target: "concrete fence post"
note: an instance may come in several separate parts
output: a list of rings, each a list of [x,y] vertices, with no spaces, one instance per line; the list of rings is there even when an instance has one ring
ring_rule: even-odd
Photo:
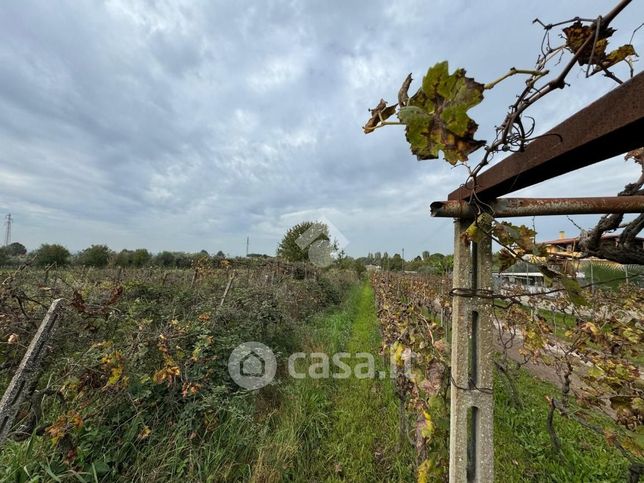
[[[484,237],[477,243],[465,240],[463,235],[473,220],[457,219],[455,223],[453,287],[464,291],[455,293],[453,300],[452,318],[450,436],[450,458],[449,481],[453,483],[472,482],[488,483],[494,481],[493,412],[493,347],[492,299],[475,296],[479,294],[491,293],[492,283],[491,239]]]
[[[25,353],[19,366],[0,401],[0,447],[8,435],[20,406],[27,395],[29,386],[40,373],[40,367],[45,351],[45,345],[53,334],[60,307],[63,299],[56,299],[52,303]]]

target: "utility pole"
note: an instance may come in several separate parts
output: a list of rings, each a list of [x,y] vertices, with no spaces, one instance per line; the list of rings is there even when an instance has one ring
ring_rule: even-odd
[[[249,238],[247,235],[246,244],[246,257],[248,257],[249,253]]]
[[[6,226],[5,239],[4,246],[8,246],[11,242],[11,235],[12,215],[7,213],[6,218]]]
[[[402,271],[404,274],[405,262],[405,250],[406,249],[402,248]]]

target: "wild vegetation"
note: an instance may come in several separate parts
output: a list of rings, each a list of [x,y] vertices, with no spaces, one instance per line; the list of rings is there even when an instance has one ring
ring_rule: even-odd
[[[64,297],[67,302],[42,370],[11,440],[0,455],[0,480],[29,481],[36,479],[131,480],[207,479],[244,474],[255,453],[247,443],[255,438],[262,419],[261,405],[271,406],[270,390],[257,394],[242,390],[231,381],[226,365],[231,349],[248,340],[264,341],[278,354],[287,354],[296,348],[300,335],[312,315],[339,304],[355,278],[354,272],[330,271],[322,274],[309,266],[259,262],[253,267],[212,268],[212,264],[196,265],[195,270],[105,269],[20,269],[5,274],[0,293],[0,387],[5,388],[52,298]]]
[[[449,431],[449,350],[451,283],[449,276],[379,271],[358,285],[357,271],[334,268],[321,271],[310,264],[253,258],[241,262],[203,258],[192,269],[60,267],[5,269],[0,300],[0,387],[5,388],[51,299],[63,296],[68,302],[38,378],[0,457],[3,480],[26,481],[41,479],[94,481],[169,480],[230,481],[330,480],[335,481],[443,481],[446,475]],[[624,478],[641,459],[641,389],[637,382],[642,338],[642,291],[626,285],[616,290],[595,288],[595,312],[579,311],[563,297],[547,300],[557,304],[556,317],[518,292],[497,302],[499,339],[495,393],[495,449],[499,475],[514,475],[513,481],[553,480],[570,482],[571,474],[612,481]],[[335,353],[339,351],[379,353],[377,369],[399,368],[393,379],[291,379],[286,374],[286,357],[294,351]],[[244,391],[233,383],[225,365],[232,348],[248,340],[262,341],[274,349],[279,365],[277,381],[258,391]],[[402,368],[412,358],[414,370],[408,375]],[[536,361],[555,379],[534,370]],[[559,374],[565,383],[552,386]]]

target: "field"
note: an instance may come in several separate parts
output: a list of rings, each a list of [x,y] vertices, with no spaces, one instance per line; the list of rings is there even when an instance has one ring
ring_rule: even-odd
[[[361,279],[351,270],[320,271],[306,265],[256,261],[251,264],[215,267],[203,265],[195,270],[115,269],[92,270],[75,268],[48,271],[30,268],[5,274],[0,297],[0,389],[4,390],[51,299],[64,296],[66,305],[30,401],[19,414],[15,433],[0,454],[0,480],[11,481],[441,481],[446,477],[447,402],[444,382],[418,392],[412,382],[396,378],[291,378],[287,370],[288,355],[297,351],[332,354],[343,351],[352,355],[345,360],[352,369],[358,367],[358,352],[374,354],[376,374],[395,364],[405,344],[424,354],[430,326],[434,358],[425,358],[421,369],[435,375],[437,358],[445,357],[444,333],[438,312],[434,297],[448,281],[391,274]],[[562,451],[554,451],[547,428],[548,405],[545,399],[557,390],[520,369],[516,370],[513,390],[505,377],[498,376],[495,387],[495,457],[501,481],[622,481],[628,473],[628,462],[605,438],[571,419],[555,418]],[[245,391],[232,381],[227,369],[228,354],[240,343],[252,340],[271,346],[278,359],[276,380],[257,391]],[[592,421],[617,431],[616,423],[595,413]],[[517,392],[523,404],[516,405]]]

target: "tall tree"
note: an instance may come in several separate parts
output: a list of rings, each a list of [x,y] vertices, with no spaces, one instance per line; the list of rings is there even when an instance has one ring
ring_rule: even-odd
[[[392,270],[402,270],[403,266],[403,260],[400,254],[396,253],[391,259],[389,265],[389,269]]]
[[[308,260],[308,248],[315,242],[321,240],[329,241],[328,228],[324,223],[306,221],[290,228],[284,236],[277,249],[277,255],[289,261],[304,261]]]

